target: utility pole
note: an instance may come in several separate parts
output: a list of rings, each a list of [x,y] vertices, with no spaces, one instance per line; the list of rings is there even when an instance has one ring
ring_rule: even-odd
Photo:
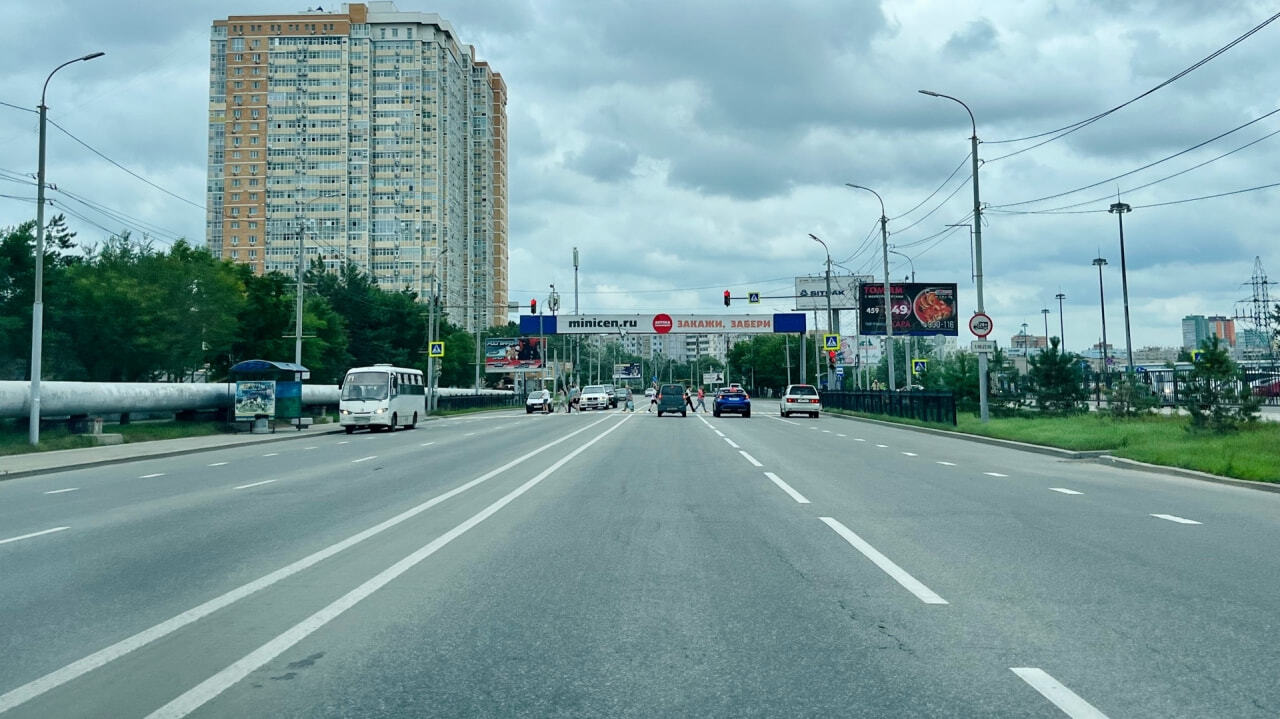
[[[882,247],[884,276],[883,281],[884,305],[886,338],[887,366],[890,391],[895,391],[896,387],[891,289],[888,264],[887,219],[883,201],[878,192],[867,187],[850,183],[845,183],[848,187],[869,191],[876,196],[881,206],[880,224],[882,233]]]
[[[297,232],[297,251],[298,255],[296,301],[295,324],[295,364],[302,365],[303,313],[304,301],[303,297],[304,289],[304,274],[305,270],[304,259],[304,226],[303,221],[299,220]]]
[[[37,189],[37,216],[33,302],[32,309],[32,330],[29,401],[29,443],[34,446],[38,445],[40,432],[43,325],[43,288],[45,175],[47,108],[46,101],[47,87],[54,74],[64,67],[76,62],[87,61],[102,56],[104,52],[95,52],[63,63],[50,72],[43,85],[39,112]]]
[[[1120,252],[1121,258],[1123,304],[1124,312],[1127,358],[1127,373],[1131,375],[1134,371],[1133,351],[1130,327],[1129,303],[1127,285],[1127,276],[1123,222],[1123,214],[1131,212],[1131,206],[1122,202],[1117,202],[1110,205],[1109,212],[1117,215],[1119,226]]]
[[[1102,366],[1102,375],[1105,379],[1109,370],[1109,361],[1107,349],[1105,311],[1105,301],[1103,285],[1103,267],[1108,263],[1105,258],[1099,257],[1092,261],[1093,265],[1098,267],[1102,338],[1101,340],[1103,361]]]
[[[1043,308],[1041,311],[1044,320],[1045,334],[1045,338],[1046,344],[1045,349],[1047,350],[1049,346],[1049,341],[1048,318],[1050,311],[1048,308]]]

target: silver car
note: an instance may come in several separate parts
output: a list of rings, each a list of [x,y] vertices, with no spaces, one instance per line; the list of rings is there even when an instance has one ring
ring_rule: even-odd
[[[814,418],[818,417],[821,410],[821,400],[817,389],[811,385],[792,384],[788,386],[780,399],[780,416],[788,417],[795,413],[805,413]]]

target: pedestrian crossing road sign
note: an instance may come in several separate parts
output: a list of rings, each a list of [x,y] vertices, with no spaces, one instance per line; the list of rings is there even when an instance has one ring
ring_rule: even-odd
[[[824,340],[824,349],[830,351],[838,351],[840,348],[840,336],[837,334],[825,334],[823,338]]]
[[[434,358],[443,357],[445,354],[445,342],[431,342],[429,345],[429,356]]]
[[[748,300],[749,304],[760,304],[760,292],[748,292]]]
[[[912,362],[912,371],[913,375],[919,375],[924,373],[927,369],[928,359],[914,359]]]

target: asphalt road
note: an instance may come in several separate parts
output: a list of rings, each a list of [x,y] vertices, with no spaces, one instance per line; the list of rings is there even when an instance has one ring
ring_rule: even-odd
[[[550,416],[498,413],[428,423],[410,432],[324,436],[14,479],[0,486],[0,717],[384,717],[457,716],[1274,717],[1280,714],[1280,558],[1280,495],[1035,454],[831,417],[782,419],[760,400],[752,418],[608,413]]]

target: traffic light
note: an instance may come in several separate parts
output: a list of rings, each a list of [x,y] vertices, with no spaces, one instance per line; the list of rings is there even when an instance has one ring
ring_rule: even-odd
[[[537,302],[536,298],[530,300],[531,314],[537,315]]]
[[[730,301],[731,299],[729,290],[724,290],[724,305],[728,308],[730,305]]]
[[[832,369],[836,368],[836,360],[837,352],[834,350],[828,350],[828,367]]]

